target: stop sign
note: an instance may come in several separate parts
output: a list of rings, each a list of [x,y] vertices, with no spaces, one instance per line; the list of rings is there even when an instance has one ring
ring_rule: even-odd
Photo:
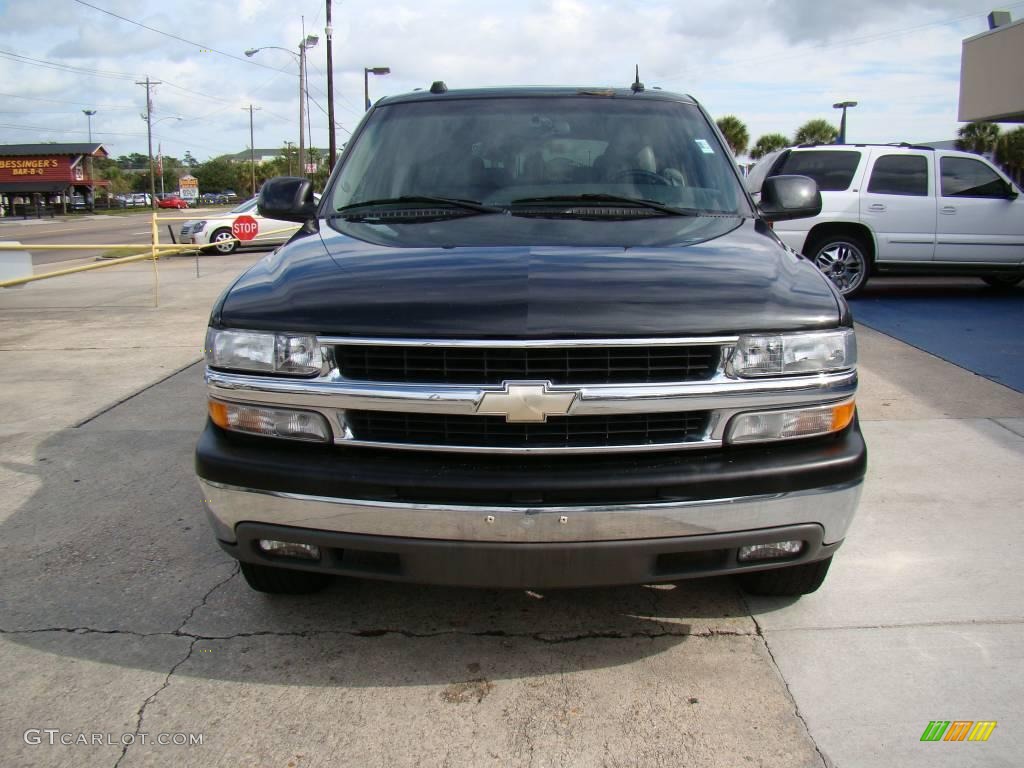
[[[232,226],[232,232],[233,236],[242,241],[250,241],[257,235],[259,227],[258,222],[252,217],[248,215],[242,215],[235,219]]]

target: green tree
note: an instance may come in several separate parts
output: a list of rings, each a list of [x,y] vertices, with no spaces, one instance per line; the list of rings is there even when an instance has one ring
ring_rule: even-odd
[[[183,157],[182,161],[183,165],[190,169],[194,169],[199,165],[199,161],[197,161],[190,151],[186,151]]]
[[[1000,138],[1000,127],[996,124],[991,122],[975,121],[966,124],[959,129],[956,144],[957,149],[980,154],[986,154],[994,151]]]
[[[808,121],[797,130],[794,139],[794,144],[810,144],[817,143],[826,144],[833,143],[836,139],[838,135],[838,129],[826,120],[822,119],[813,119]]]
[[[996,144],[995,153],[996,162],[1020,185],[1024,182],[1024,127],[1019,127],[1012,131],[1002,135]]]
[[[200,192],[219,192],[227,189],[244,190],[248,187],[247,182],[249,169],[247,165],[233,163],[227,156],[220,156],[200,164],[191,172],[198,180]]]
[[[131,191],[133,179],[122,170],[117,161],[111,158],[93,158],[94,172],[97,178],[109,181],[110,185],[107,189],[107,194],[112,195],[123,194]]]
[[[144,169],[148,168],[149,159],[147,155],[139,153],[132,153],[129,155],[123,155],[118,157],[116,163],[123,169]]]
[[[726,115],[716,121],[716,124],[732,150],[735,156],[740,156],[746,151],[749,141],[749,134],[746,125],[738,118],[732,115]]]
[[[790,140],[782,134],[778,133],[771,133],[760,136],[750,152],[751,158],[757,160],[769,153],[790,146]]]

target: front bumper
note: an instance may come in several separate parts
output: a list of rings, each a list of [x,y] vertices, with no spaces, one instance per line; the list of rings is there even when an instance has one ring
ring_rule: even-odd
[[[219,542],[223,549],[239,560],[314,572],[426,584],[491,588],[567,588],[667,582],[688,578],[746,572],[816,561],[830,556],[842,543],[823,544],[821,527],[814,524],[696,536],[600,542],[522,543],[443,541],[405,537],[369,536],[244,522],[238,526],[236,543]],[[776,541],[802,540],[805,546],[798,556],[782,561],[743,563],[736,558],[739,546]],[[256,544],[261,539],[273,539],[317,545],[322,555],[319,561],[268,557]]]
[[[704,452],[638,456],[538,457],[463,457],[305,445],[229,435],[209,424],[197,447],[196,464],[209,518],[222,547],[240,560],[335,573],[426,583],[496,587],[559,587],[652,582],[761,569],[808,562],[829,556],[843,540],[857,507],[866,466],[866,450],[857,423],[832,438]],[[736,557],[740,546],[793,539],[805,542],[802,553],[791,560],[741,564]],[[272,559],[255,545],[260,538],[317,544],[324,554],[319,562]]]

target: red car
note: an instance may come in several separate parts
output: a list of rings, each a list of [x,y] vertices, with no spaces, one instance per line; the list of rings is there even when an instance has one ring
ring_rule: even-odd
[[[184,209],[189,207],[188,202],[180,197],[175,195],[170,195],[157,200],[159,208],[169,208]]]

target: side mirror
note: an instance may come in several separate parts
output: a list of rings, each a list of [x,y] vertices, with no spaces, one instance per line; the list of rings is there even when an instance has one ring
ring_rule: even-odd
[[[1005,195],[1006,199],[1011,200],[1017,200],[1018,194],[1012,183],[1004,182],[1005,186]]]
[[[312,183],[307,179],[298,177],[275,177],[265,182],[260,189],[257,201],[257,208],[260,215],[266,218],[307,224],[316,218],[316,203],[314,199]]]
[[[796,175],[783,175],[766,178],[761,189],[759,208],[763,218],[769,222],[775,222],[816,216],[821,212],[822,200],[815,181],[808,177]]]

